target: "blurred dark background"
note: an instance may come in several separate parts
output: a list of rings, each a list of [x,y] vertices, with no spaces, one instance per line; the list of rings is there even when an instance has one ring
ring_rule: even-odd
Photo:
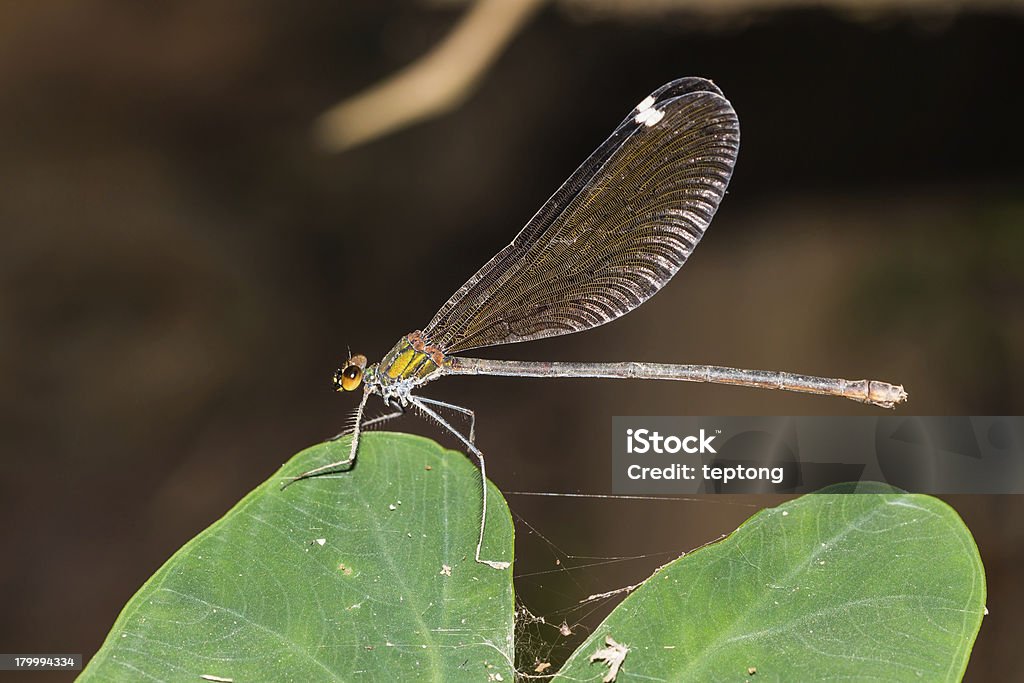
[[[319,114],[415,61],[444,39],[466,9],[459,3],[364,3],[183,0],[175,3],[56,1],[0,4],[0,515],[4,522],[0,651],[94,653],[128,597],[176,550],[299,450],[336,432],[356,399],[331,393],[330,376],[349,346],[377,360],[403,334],[423,326],[454,290],[512,236],[568,174],[650,90],[675,77],[700,74],[717,82],[738,110],[744,136],[736,174],[714,225],[688,265],[663,292],[629,317],[588,333],[492,350],[491,358],[710,363],[902,382],[911,393],[904,414],[1020,414],[1024,408],[1024,196],[1022,192],[1024,15],[1014,3],[987,3],[970,12],[948,2],[799,7],[791,3],[558,3],[540,8],[457,108],[340,154],[318,148],[312,130]],[[831,399],[725,387],[649,383],[452,378],[430,386],[426,394],[474,408],[491,478],[504,490],[610,493],[610,416],[666,414],[877,414],[877,409]],[[521,523],[517,565],[521,598],[531,611],[556,622],[574,601],[637,581],[675,554],[727,533],[771,498],[731,497],[664,503],[510,497],[513,510],[564,553],[645,558],[552,575],[552,549]],[[1018,669],[1024,557],[1024,501],[1016,496],[947,496],[976,536],[989,577],[989,608],[967,676],[992,681]],[[412,416],[394,426],[455,444]],[[585,627],[589,608],[563,614]]]

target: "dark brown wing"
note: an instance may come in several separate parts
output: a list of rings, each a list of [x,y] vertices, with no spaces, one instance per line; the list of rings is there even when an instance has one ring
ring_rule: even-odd
[[[705,79],[685,78],[664,85],[641,103],[551,197],[509,245],[500,251],[452,296],[424,330],[427,340],[449,354],[475,348],[530,340],[582,331],[604,324],[636,308],[663,287],[682,266],[706,230],[726,190],[738,152],[739,128],[735,111],[716,86]]]

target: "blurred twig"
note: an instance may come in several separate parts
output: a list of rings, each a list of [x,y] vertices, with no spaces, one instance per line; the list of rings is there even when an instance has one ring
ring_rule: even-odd
[[[459,104],[508,43],[546,0],[480,0],[473,5],[446,38],[421,59],[367,90],[335,106],[320,116],[315,125],[315,134],[319,144],[328,151],[341,151],[364,143],[421,120],[443,113]]]
[[[338,152],[354,147],[454,108],[468,95],[500,53],[546,0],[431,0],[434,5],[449,7],[467,5],[465,14],[449,35],[423,57],[387,79],[329,109],[316,120],[315,133],[318,144],[327,151]],[[749,17],[753,13],[804,7],[826,7],[853,17],[868,19],[893,13],[910,12],[926,16],[935,14],[944,15],[969,9],[1022,10],[1024,0],[552,0],[569,15],[584,20],[663,20],[674,13],[687,12],[689,17]]]

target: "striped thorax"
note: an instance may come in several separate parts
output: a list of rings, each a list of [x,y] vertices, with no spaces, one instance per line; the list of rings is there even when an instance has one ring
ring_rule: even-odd
[[[379,363],[366,367],[366,356],[356,355],[349,358],[345,365],[335,373],[334,384],[337,391],[353,391],[363,384],[367,393],[380,395],[388,405],[408,406],[410,393],[413,389],[441,376],[450,362],[441,350],[431,345],[421,331],[415,331],[401,338]]]

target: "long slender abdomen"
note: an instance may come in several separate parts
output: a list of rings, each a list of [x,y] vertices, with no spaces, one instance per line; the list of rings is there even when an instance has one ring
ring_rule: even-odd
[[[755,387],[841,397],[890,409],[908,398],[902,386],[874,380],[850,380],[820,377],[776,371],[749,370],[718,366],[665,364],[636,362],[600,363],[513,361],[451,357],[446,359],[446,374],[489,375],[531,377],[607,378],[687,381]]]

